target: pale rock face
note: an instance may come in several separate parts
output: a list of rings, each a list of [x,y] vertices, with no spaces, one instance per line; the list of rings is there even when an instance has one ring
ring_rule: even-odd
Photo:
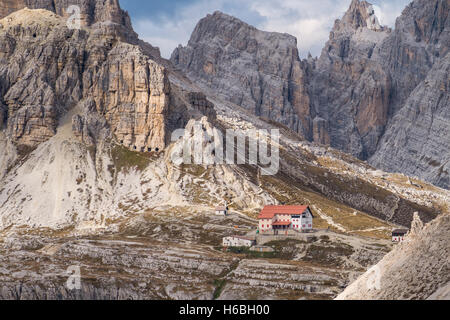
[[[381,26],[377,16],[376,16],[372,5],[367,8],[367,12],[369,16],[366,20],[366,24],[369,29],[377,31],[382,29],[382,26]]]
[[[450,187],[450,98],[449,94],[450,82],[448,75],[450,71],[450,52],[445,57],[435,64],[424,81],[416,87],[404,105],[393,118],[380,144],[378,151],[370,160],[371,164],[389,171],[400,171],[411,176],[419,176],[432,183],[446,188]]]
[[[349,28],[354,29],[363,28],[367,28],[374,31],[378,31],[387,30],[387,28],[380,25],[378,18],[375,14],[374,10],[372,5],[366,1],[352,0],[349,8],[341,20],[336,21],[337,30],[341,31],[341,30]]]
[[[298,56],[297,42],[295,37],[285,34],[263,32],[235,18],[219,12],[215,12],[201,20],[196,27],[187,46],[176,48],[171,57],[172,63],[187,74],[194,81],[202,85],[213,89],[218,94],[256,115],[283,123],[309,139],[312,135],[312,125],[310,105],[304,81],[305,74]]]
[[[374,21],[373,9],[367,2],[354,0],[344,17],[337,21],[320,58],[309,67],[311,78],[310,92],[312,102],[321,117],[329,121],[331,146],[363,159],[382,169],[417,176],[444,188],[449,188],[448,160],[449,134],[448,72],[449,25],[448,14],[448,1],[437,0],[429,1],[417,0],[412,2],[397,20],[394,32],[366,21]]]
[[[121,143],[131,149],[141,151],[161,150],[165,148],[166,138],[165,120],[169,105],[170,86],[165,68],[148,58],[136,47],[126,44],[119,44],[109,54],[106,62],[98,72],[97,79],[93,80],[92,95],[96,105],[97,112],[104,115],[111,127],[112,131]]]
[[[118,0],[110,0],[106,1],[94,0],[0,0],[0,19],[1,19],[14,12],[24,8],[33,9],[44,9],[52,12],[64,18],[65,25],[70,21],[74,23],[75,12],[71,7],[76,6],[80,9],[80,25],[84,28],[89,27],[94,30],[98,37],[109,37],[116,38],[128,43],[139,45],[153,58],[158,60],[161,59],[159,48],[153,46],[138,39],[138,35],[133,30],[130,17],[126,11],[122,10]]]
[[[213,105],[209,103],[204,95],[185,92],[172,91],[166,67],[152,59],[147,53],[148,48],[122,42],[98,32],[98,29],[69,30],[64,19],[48,11],[23,9],[1,20],[0,37],[0,120],[1,128],[5,127],[8,136],[16,145],[25,145],[33,148],[55,135],[59,120],[70,110],[74,108],[80,113],[73,116],[73,128],[75,135],[88,145],[94,145],[97,140],[107,137],[113,137],[105,131],[109,130],[120,143],[130,149],[141,152],[160,151],[166,147],[170,126],[182,127],[194,113],[215,117]]]
[[[369,159],[370,163],[385,170],[401,172],[409,175],[416,176],[447,189],[450,187],[450,168],[449,157],[450,135],[449,131],[450,125],[449,82],[448,78],[450,58],[448,51],[450,46],[450,21],[448,17],[449,5],[448,1],[414,1],[405,9],[401,17],[397,20],[395,32],[380,45],[379,59],[385,69],[391,70],[392,87],[390,109],[392,116],[383,138],[380,142],[377,152]]]
[[[388,120],[388,113],[390,84],[389,75],[375,62],[371,60],[373,50],[377,44],[388,36],[390,30],[379,26],[371,5],[364,1],[355,0],[351,4],[349,9],[341,20],[337,20],[319,59],[310,61],[309,78],[311,100],[319,117],[328,121],[329,143],[334,147],[363,159],[375,152],[377,144]]]
[[[101,1],[93,0],[12,0],[0,0],[0,18],[6,17],[8,15],[23,8],[36,9],[43,9],[51,11],[63,17],[68,18],[70,15],[68,11],[69,7],[74,5],[80,7],[81,21],[82,26],[89,26],[96,23],[109,21],[124,26],[130,30],[132,30],[131,21],[127,13],[121,9],[118,0]]]
[[[5,19],[0,20],[0,44],[0,99],[8,111],[2,112],[3,116],[2,124],[6,127],[6,132],[10,139],[16,143],[33,147],[49,138],[55,134],[59,116],[63,111],[72,106],[82,97],[81,74],[83,59],[87,36],[86,32],[68,30],[61,19],[52,13],[42,10],[35,12],[28,9],[14,13]]]
[[[56,133],[57,119],[55,111],[50,105],[49,107],[43,106],[25,106],[21,108],[10,118],[8,132],[9,136],[18,144],[30,146],[34,146],[49,139]]]
[[[400,244],[377,264],[348,287],[343,293],[338,296],[337,300],[405,300],[409,299],[416,300],[448,298],[450,276],[448,269],[450,252],[448,244],[450,231],[450,214],[444,214],[428,224],[424,227],[416,215],[413,224],[414,229],[406,238],[404,242]]]
[[[397,21],[395,31],[380,25],[372,5],[365,1],[353,0],[343,18],[336,21],[327,43],[318,59],[311,58],[298,62],[295,38],[282,34],[262,32],[236,19],[218,12],[201,20],[195,29],[187,46],[176,48],[171,59],[175,66],[186,72],[190,78],[215,94],[245,108],[255,115],[279,122],[302,134],[307,140],[329,145],[386,170],[411,174],[448,189],[448,135],[447,131],[449,110],[445,88],[443,99],[433,101],[441,95],[436,89],[420,101],[429,109],[416,117],[407,111],[412,109],[411,102],[418,106],[419,95],[414,93],[427,77],[439,87],[447,87],[436,76],[440,74],[432,71],[433,66],[437,69],[442,67],[439,61],[445,59],[449,44],[448,0],[415,0],[407,7]],[[417,125],[411,126],[413,116]]]

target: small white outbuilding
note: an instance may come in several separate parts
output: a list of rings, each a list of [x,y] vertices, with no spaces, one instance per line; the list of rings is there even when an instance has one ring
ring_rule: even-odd
[[[216,207],[215,210],[215,215],[220,216],[227,216],[228,214],[228,207],[226,206],[219,206],[221,207]]]
[[[223,246],[226,247],[251,247],[256,244],[256,240],[249,237],[239,236],[231,236],[227,237],[223,237]]]

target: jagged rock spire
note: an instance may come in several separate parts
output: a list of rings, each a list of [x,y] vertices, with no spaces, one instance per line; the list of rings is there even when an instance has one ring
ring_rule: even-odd
[[[349,8],[342,19],[336,21],[335,29],[341,30],[350,28],[351,29],[367,28],[376,31],[382,31],[386,28],[381,26],[373,8],[372,4],[366,1],[354,0],[351,3]]]
[[[423,230],[424,226],[424,225],[420,217],[418,212],[415,212],[411,226],[410,234],[409,235],[413,237],[416,236]]]

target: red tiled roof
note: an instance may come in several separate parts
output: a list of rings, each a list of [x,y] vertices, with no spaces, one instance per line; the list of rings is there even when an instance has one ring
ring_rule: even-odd
[[[275,215],[279,214],[292,215],[296,215],[301,214],[307,210],[309,206],[303,205],[305,206],[265,206],[261,212],[258,217],[258,219],[272,219]]]

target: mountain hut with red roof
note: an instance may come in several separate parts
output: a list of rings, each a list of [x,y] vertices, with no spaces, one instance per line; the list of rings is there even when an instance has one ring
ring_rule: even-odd
[[[259,222],[259,231],[261,234],[268,233],[272,233],[276,234],[281,233],[286,233],[291,230],[299,232],[310,232],[313,228],[313,223],[314,215],[308,206],[265,206],[258,216]]]

